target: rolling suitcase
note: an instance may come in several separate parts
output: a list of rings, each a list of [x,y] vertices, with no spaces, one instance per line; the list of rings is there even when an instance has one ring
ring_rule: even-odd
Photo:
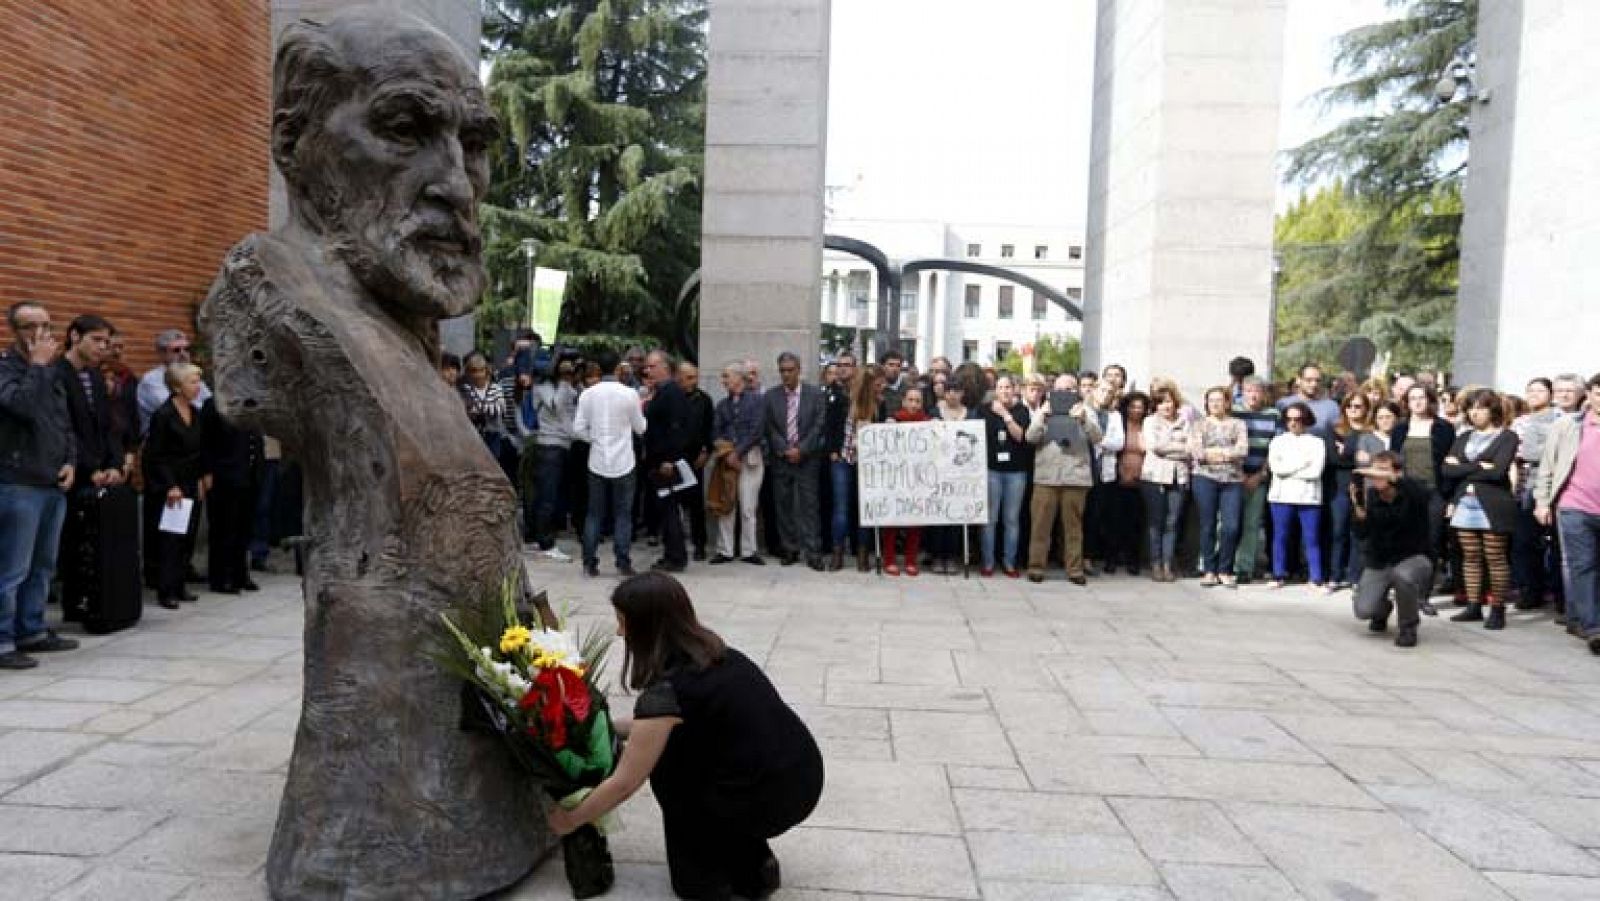
[[[136,495],[126,485],[78,492],[71,498],[61,554],[62,598],[66,619],[81,623],[87,632],[99,634],[117,631],[139,622],[143,603],[140,575],[139,521]]]

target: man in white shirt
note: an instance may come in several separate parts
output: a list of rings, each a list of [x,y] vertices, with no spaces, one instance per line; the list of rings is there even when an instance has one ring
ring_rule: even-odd
[[[137,391],[141,436],[147,433],[151,417],[171,395],[165,377],[168,367],[177,363],[187,364],[191,362],[190,342],[183,330],[171,329],[159,333],[155,339],[157,354],[162,363],[145,373],[141,379]],[[197,410],[210,399],[211,391],[202,381],[199,394],[194,403]]]
[[[586,575],[598,577],[598,547],[603,519],[609,515],[612,523],[617,571],[624,577],[634,575],[630,554],[633,521],[632,508],[635,492],[636,465],[633,438],[647,431],[639,394],[616,379],[621,362],[615,352],[607,350],[598,355],[597,361],[603,374],[602,381],[584,390],[579,397],[572,430],[575,437],[589,442],[588,514],[585,518],[583,542],[583,561]]]

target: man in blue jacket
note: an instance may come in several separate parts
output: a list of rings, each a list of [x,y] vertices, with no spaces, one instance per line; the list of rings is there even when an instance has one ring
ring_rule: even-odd
[[[73,485],[75,446],[65,387],[54,366],[61,345],[52,328],[49,312],[41,305],[24,302],[9,307],[6,320],[16,340],[13,347],[0,353],[0,669],[20,670],[38,666],[31,653],[71,650],[79,643],[58,636],[45,625],[45,602],[56,565],[59,538],[66,511],[66,494]]]

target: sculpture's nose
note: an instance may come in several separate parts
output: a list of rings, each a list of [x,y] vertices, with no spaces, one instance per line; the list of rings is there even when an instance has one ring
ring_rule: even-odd
[[[428,200],[446,205],[453,211],[464,216],[470,213],[473,207],[473,187],[465,166],[464,156],[459,140],[452,136],[445,140],[445,147],[433,178],[423,193]]]

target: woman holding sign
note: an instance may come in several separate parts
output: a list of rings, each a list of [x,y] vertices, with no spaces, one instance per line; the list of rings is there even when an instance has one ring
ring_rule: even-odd
[[[965,363],[956,370],[944,396],[936,406],[932,418],[950,421],[982,419],[983,413],[980,406],[985,389],[984,371],[975,364]],[[963,526],[932,526],[925,529],[927,541],[935,564],[935,571],[941,574],[949,574],[960,568],[955,561],[963,554]]]
[[[1022,504],[1033,462],[1033,453],[1024,436],[1031,420],[1027,407],[1018,401],[1015,381],[1008,375],[1002,375],[997,379],[994,399],[984,412],[985,426],[988,436],[987,449],[989,517],[981,535],[982,575],[991,576],[995,569],[996,526],[1001,525],[1004,531],[1003,570],[1008,577],[1018,578],[1017,562]]]

